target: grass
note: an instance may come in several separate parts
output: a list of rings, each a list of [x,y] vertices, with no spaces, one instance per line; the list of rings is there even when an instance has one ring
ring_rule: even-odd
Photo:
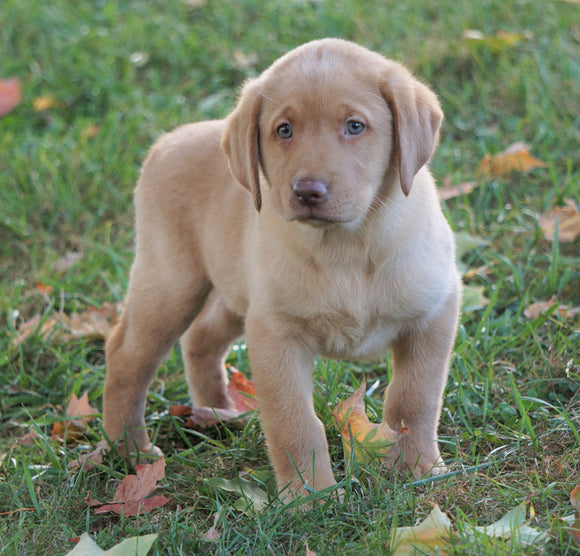
[[[577,242],[555,246],[543,238],[538,226],[539,214],[571,197],[580,204],[580,63],[580,7],[551,0],[503,1],[382,2],[377,0],[306,1],[212,0],[194,9],[181,2],[100,0],[96,2],[4,0],[0,17],[0,77],[19,76],[25,93],[21,106],[0,120],[0,554],[66,554],[74,545],[68,540],[88,530],[104,549],[130,536],[160,532],[153,554],[303,554],[305,538],[317,554],[386,554],[392,528],[416,523],[428,514],[434,502],[461,523],[488,524],[530,496],[537,514],[531,525],[545,531],[554,517],[572,514],[569,493],[580,480],[580,335],[577,321],[552,313],[529,321],[522,312],[529,303],[556,295],[560,303],[580,306],[580,259]],[[193,120],[223,117],[231,108],[241,82],[296,45],[321,36],[343,36],[404,62],[438,92],[446,115],[439,148],[431,166],[439,182],[472,180],[480,158],[521,139],[532,144],[532,154],[548,162],[548,168],[486,182],[469,194],[446,202],[444,209],[452,227],[489,240],[489,246],[472,251],[465,260],[469,268],[486,267],[471,282],[485,287],[489,306],[463,315],[445,397],[440,432],[444,456],[454,470],[469,470],[434,482],[411,483],[372,466],[345,477],[341,443],[330,418],[331,408],[357,386],[365,372],[369,384],[380,378],[380,388],[368,401],[369,413],[380,417],[381,396],[389,371],[388,359],[371,365],[319,361],[316,376],[316,410],[325,424],[338,477],[345,478],[345,503],[326,501],[311,510],[294,512],[275,502],[259,515],[247,515],[233,507],[237,497],[212,487],[209,477],[233,478],[246,469],[268,470],[267,456],[257,417],[241,431],[222,428],[195,435],[167,413],[168,405],[188,402],[178,354],[173,354],[160,368],[148,400],[148,423],[168,458],[166,476],[159,491],[173,500],[168,506],[142,518],[95,516],[84,502],[88,491],[100,499],[111,499],[118,480],[131,470],[112,456],[97,470],[69,471],[66,465],[100,438],[99,418],[85,444],[64,445],[50,439],[50,424],[61,419],[71,394],[88,391],[93,405],[100,408],[104,370],[103,343],[85,340],[54,343],[34,334],[15,350],[10,343],[22,321],[60,309],[70,312],[123,298],[132,256],[132,189],[148,146],[164,131]],[[571,543],[563,534],[540,546],[521,547],[518,541],[459,538],[452,554],[573,554]],[[531,31],[532,37],[496,53],[484,48],[470,48],[460,40],[462,31],[473,27],[485,33]],[[83,254],[79,262],[64,272],[55,270],[58,259],[72,250]],[[219,509],[221,538],[215,543],[202,539]],[[16,440],[31,429],[39,432],[35,446],[20,446]],[[52,95],[52,108],[36,112],[33,99]],[[232,353],[231,362],[247,372],[244,349]],[[257,60],[247,68],[236,62],[236,51]],[[53,293],[43,295],[35,285],[53,286]]]

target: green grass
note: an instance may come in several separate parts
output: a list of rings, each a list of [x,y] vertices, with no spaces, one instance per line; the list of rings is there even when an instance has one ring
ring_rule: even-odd
[[[529,321],[522,312],[529,303],[556,295],[561,304],[580,306],[579,241],[554,247],[540,234],[539,214],[571,197],[580,205],[580,6],[558,1],[451,0],[434,3],[367,0],[316,1],[214,0],[195,10],[176,0],[73,2],[69,0],[3,0],[0,15],[0,78],[19,76],[25,97],[19,107],[0,121],[0,554],[66,554],[74,545],[68,540],[88,530],[104,549],[130,536],[159,532],[154,554],[304,554],[304,539],[317,554],[386,554],[392,528],[422,521],[435,502],[451,517],[480,525],[490,523],[530,496],[537,515],[532,525],[545,531],[554,517],[572,514],[569,493],[580,480],[580,322],[553,314]],[[132,190],[147,148],[161,133],[187,121],[222,117],[230,110],[240,83],[298,44],[322,36],[342,36],[402,61],[431,85],[441,99],[446,118],[432,169],[440,184],[446,176],[454,183],[471,180],[484,153],[496,153],[515,141],[525,140],[549,168],[490,181],[443,207],[453,227],[489,240],[489,245],[468,254],[468,267],[487,267],[471,283],[485,286],[489,307],[463,315],[446,391],[440,430],[444,456],[454,470],[468,469],[468,473],[416,484],[370,466],[345,477],[341,440],[332,425],[331,409],[366,377],[370,385],[379,377],[382,385],[368,402],[369,412],[380,418],[381,395],[389,372],[388,360],[369,365],[320,361],[316,375],[316,409],[326,426],[338,478],[345,478],[345,503],[326,501],[311,510],[294,511],[275,503],[255,517],[234,509],[236,496],[211,487],[208,477],[233,478],[246,469],[270,469],[257,417],[242,430],[221,428],[195,435],[167,413],[168,405],[188,402],[178,354],[173,354],[160,368],[149,397],[148,422],[169,463],[160,491],[173,501],[148,517],[128,518],[94,515],[84,501],[89,490],[98,499],[111,500],[117,481],[131,470],[112,456],[98,470],[70,471],[66,466],[100,438],[100,418],[84,444],[63,445],[50,439],[50,424],[61,419],[70,396],[88,390],[93,406],[101,407],[104,360],[102,343],[80,340],[56,344],[34,335],[15,350],[10,345],[19,325],[33,315],[78,310],[123,298],[132,256]],[[564,535],[539,547],[521,548],[516,541],[492,542],[483,536],[471,541],[462,536],[451,554],[571,554],[573,549]],[[533,37],[498,53],[469,49],[461,40],[462,31],[471,27],[487,33],[531,31]],[[82,251],[82,260],[64,272],[55,271],[57,260],[71,250]],[[216,544],[202,539],[219,509],[221,538]],[[234,53],[257,54],[257,63],[248,69],[237,68]],[[45,112],[34,111],[33,99],[52,94],[56,104]],[[19,446],[16,440],[33,429],[40,434],[35,446]],[[232,353],[231,362],[247,372],[245,352]],[[44,297],[35,286],[40,282],[54,287],[54,292]]]

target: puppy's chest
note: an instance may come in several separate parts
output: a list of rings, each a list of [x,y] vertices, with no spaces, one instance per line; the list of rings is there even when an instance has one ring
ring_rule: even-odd
[[[399,333],[401,325],[391,318],[385,316],[381,317],[358,318],[351,314],[322,313],[309,319],[308,326],[312,335],[318,339],[320,355],[331,358],[361,360],[375,359],[382,356]]]

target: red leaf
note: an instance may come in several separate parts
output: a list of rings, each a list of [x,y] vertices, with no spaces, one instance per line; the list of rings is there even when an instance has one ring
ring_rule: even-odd
[[[227,389],[229,396],[233,402],[237,410],[241,412],[246,412],[257,408],[258,403],[253,382],[245,377],[244,374],[232,367],[230,367],[231,373],[231,378],[228,384]]]
[[[101,506],[95,509],[95,513],[100,514],[110,511],[119,514],[123,513],[126,516],[135,516],[144,513],[149,513],[152,509],[166,505],[171,499],[161,495],[157,495],[150,498],[145,498],[157,487],[157,483],[165,476],[165,459],[161,458],[153,464],[143,464],[136,467],[137,474],[125,477],[116,492],[112,504],[102,505],[99,501],[91,499],[89,494],[89,502],[91,506]]]
[[[88,399],[88,394],[86,391],[79,399],[73,392],[73,394],[66,411],[66,417],[80,417],[80,419],[76,419],[65,422],[57,422],[53,424],[51,435],[52,439],[64,438],[66,433],[66,438],[67,442],[75,441],[80,436],[86,432],[86,425],[92,418],[91,416],[100,412],[90,406]]]
[[[22,100],[21,86],[18,78],[12,78],[8,79],[0,79],[0,117],[4,116],[14,109]]]

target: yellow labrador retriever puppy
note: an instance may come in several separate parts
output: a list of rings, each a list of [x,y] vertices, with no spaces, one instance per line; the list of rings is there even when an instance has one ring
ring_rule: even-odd
[[[316,356],[355,359],[378,358],[392,347],[393,375],[385,396],[384,419],[396,430],[403,420],[408,429],[394,458],[419,475],[444,470],[436,440],[441,401],[458,318],[460,290],[452,233],[441,211],[433,179],[426,167],[437,139],[442,113],[435,95],[402,66],[364,48],[337,38],[310,42],[284,55],[259,77],[246,82],[236,109],[226,119],[185,125],[159,139],[146,160],[135,193],[137,240],[125,310],[106,346],[106,377],[104,393],[104,426],[108,436],[120,442],[124,450],[160,453],[149,441],[144,425],[146,391],[163,356],[180,337],[189,391],[194,404],[229,408],[224,360],[234,340],[245,333],[263,428],[279,486],[289,488],[290,497],[301,494],[304,484],[319,490],[335,484],[323,426],[312,407],[313,365]]]

